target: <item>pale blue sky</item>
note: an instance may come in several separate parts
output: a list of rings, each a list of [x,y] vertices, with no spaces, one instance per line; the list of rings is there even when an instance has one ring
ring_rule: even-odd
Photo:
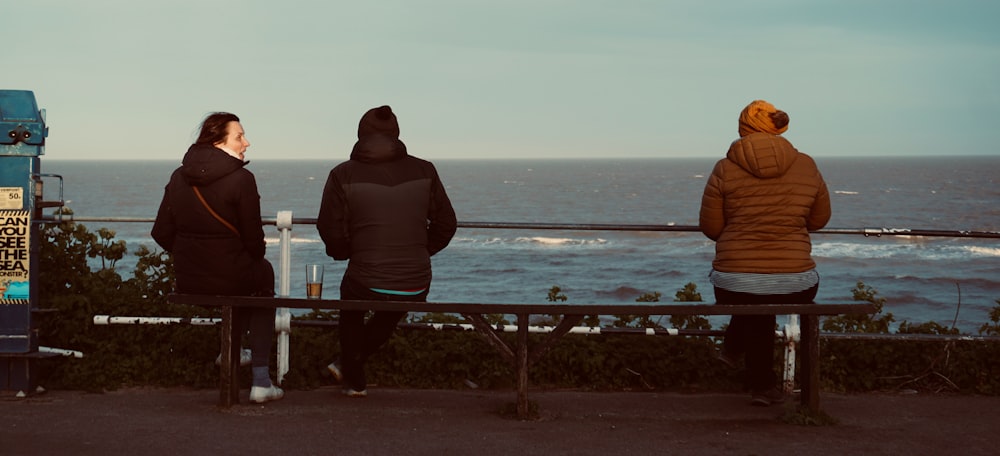
[[[7,4],[0,34],[5,49],[0,88],[31,90],[47,113],[50,130],[45,159],[179,159],[193,139],[198,123],[209,111],[226,110],[241,116],[250,142],[247,159],[345,159],[356,138],[357,119],[369,108],[388,103],[396,112],[410,153],[425,158],[573,158],[721,156],[737,134],[737,114],[750,100],[765,99],[791,114],[788,137],[800,150],[815,156],[1000,154],[995,133],[1000,122],[1000,2],[960,0],[819,1],[523,0],[262,1],[250,0],[33,0],[14,8]]]

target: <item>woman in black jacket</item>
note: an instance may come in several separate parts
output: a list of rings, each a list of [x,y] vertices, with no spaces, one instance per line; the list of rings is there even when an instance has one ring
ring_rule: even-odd
[[[211,114],[203,121],[198,139],[188,150],[180,167],[173,172],[167,185],[151,234],[155,241],[165,250],[173,254],[177,292],[191,294],[252,296],[274,296],[274,273],[271,264],[264,258],[265,244],[260,211],[260,198],[253,173],[245,169],[244,153],[249,145],[238,117],[230,113],[218,112]],[[258,403],[280,399],[284,392],[271,382],[269,371],[270,350],[274,328],[274,311],[269,309],[245,309],[235,320],[239,327],[249,329],[253,378],[250,400]]]

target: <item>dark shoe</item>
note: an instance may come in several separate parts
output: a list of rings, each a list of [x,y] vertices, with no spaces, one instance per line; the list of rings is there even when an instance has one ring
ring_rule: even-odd
[[[348,359],[342,356],[339,360],[334,363],[335,367],[340,371],[342,378],[341,383],[345,391],[352,390],[359,393],[365,393],[367,384],[365,373],[364,359]],[[362,396],[351,396],[354,397],[364,397]]]
[[[720,350],[716,358],[727,366],[732,369],[738,369],[738,360],[734,357],[731,356],[724,352],[724,351]]]
[[[784,392],[776,388],[762,391],[756,391],[752,393],[751,405],[767,407],[773,405],[785,403],[786,397]]]

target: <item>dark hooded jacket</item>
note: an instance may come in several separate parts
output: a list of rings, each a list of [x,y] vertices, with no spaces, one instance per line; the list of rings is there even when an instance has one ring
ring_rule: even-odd
[[[261,287],[267,288],[267,284],[255,284],[254,273],[264,258],[265,244],[260,211],[260,198],[253,174],[244,168],[247,163],[215,147],[206,145],[192,145],[184,157],[181,166],[173,172],[166,187],[151,234],[160,247],[173,254],[177,291],[182,293],[230,295],[252,295]],[[212,215],[195,195],[192,186],[197,186],[210,207],[238,231],[238,235]]]
[[[824,227],[831,217],[831,205],[827,187],[813,159],[795,149],[789,141],[779,135],[757,132],[742,137],[731,144],[726,158],[717,162],[705,187],[700,212],[700,230],[717,243],[713,269],[724,272],[743,273],[797,273],[814,269],[809,232]]]
[[[398,139],[399,127],[388,105],[370,110],[363,118],[359,126],[359,138],[348,160],[331,169],[324,189],[317,226],[328,255],[337,260],[350,260],[344,278],[349,279],[366,287],[393,290],[412,290],[429,287],[432,278],[430,257],[447,246],[457,230],[456,215],[435,168],[430,162],[408,155],[405,145]]]

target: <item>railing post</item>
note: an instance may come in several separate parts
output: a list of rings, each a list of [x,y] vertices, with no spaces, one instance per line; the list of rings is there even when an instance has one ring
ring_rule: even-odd
[[[292,211],[279,211],[275,222],[280,234],[279,281],[279,297],[290,297],[291,234],[292,226]],[[278,340],[277,353],[278,357],[277,368],[277,382],[282,385],[284,376],[289,372],[289,347],[290,325],[290,310],[286,308],[277,308],[276,313],[276,321],[275,328],[278,333]]]
[[[788,315],[788,321],[784,329],[785,344],[783,382],[783,390],[787,395],[794,391],[795,380],[796,350],[797,343],[800,339],[799,315]]]

